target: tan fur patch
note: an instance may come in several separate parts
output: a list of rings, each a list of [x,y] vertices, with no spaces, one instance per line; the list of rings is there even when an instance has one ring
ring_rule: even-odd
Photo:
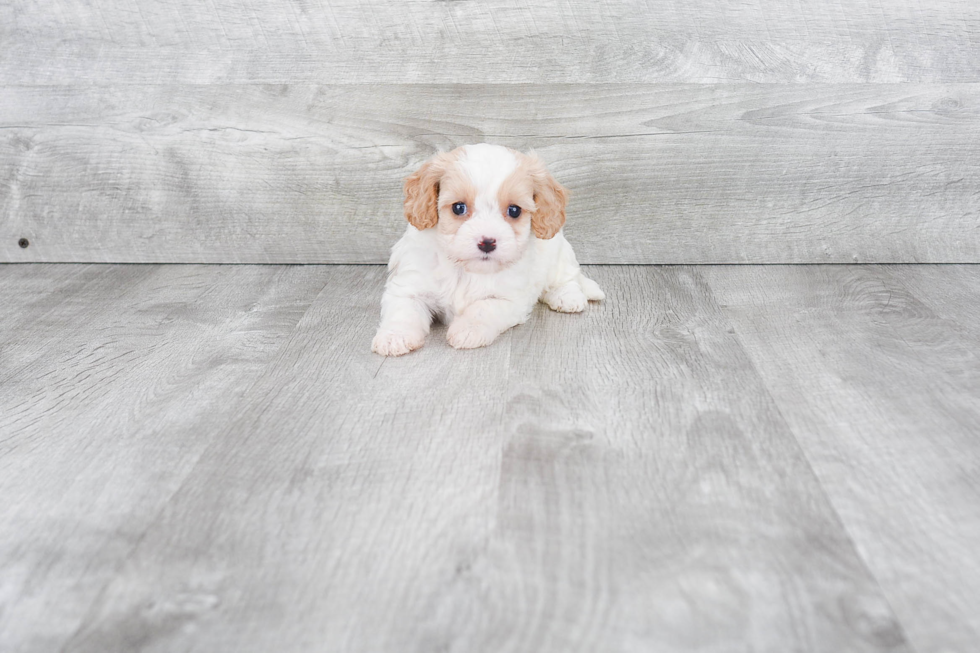
[[[439,221],[438,226],[440,233],[452,236],[472,213],[459,216],[455,215],[452,210],[452,205],[458,202],[463,202],[472,210],[475,205],[477,194],[477,190],[467,174],[455,163],[448,168],[442,179],[440,187],[440,198],[438,204]]]
[[[537,237],[546,240],[555,236],[564,224],[566,219],[565,210],[568,194],[567,189],[557,182],[547,169],[539,157],[533,152],[527,155],[517,152],[521,162],[519,170],[523,169],[525,174],[530,180],[533,191],[533,200],[534,208],[531,214],[531,227]]]
[[[524,154],[512,150],[518,159],[518,166],[502,183],[498,192],[498,204],[505,219],[515,232],[519,234],[519,229],[526,221],[530,220],[536,209],[534,198],[533,180],[530,174],[530,162]],[[515,205],[523,209],[518,219],[511,218],[506,214],[510,205]]]
[[[460,154],[460,147],[448,153],[439,153],[426,162],[414,173],[405,179],[404,186],[404,214],[409,223],[419,230],[423,230],[436,226],[438,219],[438,201],[442,179],[448,170],[453,167]]]

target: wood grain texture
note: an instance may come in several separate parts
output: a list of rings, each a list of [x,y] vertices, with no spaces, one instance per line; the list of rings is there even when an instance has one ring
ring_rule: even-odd
[[[0,65],[0,84],[77,83],[111,84],[148,83],[364,83],[741,82],[770,83],[831,82],[971,82],[980,74],[980,10],[973,0],[878,0],[786,2],[751,0],[735,3],[675,0],[661,2],[600,0],[588,2],[506,0],[499,2],[412,0],[397,2],[346,0],[283,3],[264,0],[159,3],[147,0],[94,2],[13,0],[0,6],[0,40],[5,46]]]
[[[783,415],[796,434],[826,492],[899,617],[916,651],[974,652],[980,644],[980,560],[976,554],[980,531],[980,334],[975,325],[980,302],[980,266],[822,267],[719,268],[707,270],[710,284]]]
[[[382,359],[369,353],[384,273],[381,267],[189,267],[5,266],[0,279],[52,275],[53,292],[73,302],[38,304],[38,340],[60,332],[37,347],[27,326],[5,338],[3,351],[22,362],[4,387],[0,487],[11,501],[0,509],[0,555],[5,565],[0,644],[16,651],[401,651],[786,650],[909,651],[900,625],[842,526],[784,420],[697,268],[593,268],[609,299],[580,315],[558,315],[543,308],[488,349],[459,352],[448,347],[438,326],[423,349],[402,359]],[[70,291],[63,267],[91,275]],[[20,323],[30,325],[35,308],[24,302]],[[98,285],[115,277],[120,292],[104,293]]]
[[[897,286],[903,288],[937,317],[954,325],[957,331],[965,331],[973,338],[980,342],[980,301],[978,301],[978,281],[977,276],[980,272],[980,267],[972,266],[919,266],[911,270],[904,266],[892,267],[888,266],[875,270],[885,277],[885,282],[891,287]]]
[[[793,438],[695,268],[590,268],[589,273],[606,291],[608,299],[582,315],[564,316],[539,308],[527,324],[511,331],[507,435],[501,456],[498,531],[490,540],[487,559],[469,569],[466,581],[445,603],[459,606],[443,622],[465,636],[459,650],[650,651],[715,650],[904,650],[903,636],[874,582],[860,564]],[[480,614],[473,592],[512,607],[505,621],[474,636],[460,615]],[[485,580],[494,567],[508,572],[497,588]]]
[[[66,652],[126,649],[134,640],[166,650],[398,651],[439,649],[431,639],[443,634],[428,627],[443,591],[469,559],[480,556],[485,538],[494,530],[502,406],[496,399],[506,391],[507,347],[485,350],[476,373],[474,361],[434,340],[430,359],[385,360],[369,352],[385,270],[361,267],[343,270],[324,268],[325,287],[260,382],[248,394],[248,408],[226,425],[187,482],[94,607],[88,624],[66,645]],[[167,607],[152,615],[140,609],[149,603]]]
[[[83,623],[92,604],[195,465],[216,431],[240,408],[243,394],[318,291],[323,276],[304,268],[224,268],[125,266],[0,266],[0,294],[5,316],[18,316],[0,328],[0,558],[0,651],[56,651]],[[31,287],[39,301],[24,296],[24,287]]]
[[[536,148],[572,194],[566,233],[584,263],[980,262],[980,162],[980,85],[962,85],[648,86],[626,85],[146,86],[10,88],[0,109],[0,261],[381,263],[403,230],[401,180],[434,152],[470,142],[489,141],[524,149]],[[17,245],[23,236],[32,244],[25,250]]]

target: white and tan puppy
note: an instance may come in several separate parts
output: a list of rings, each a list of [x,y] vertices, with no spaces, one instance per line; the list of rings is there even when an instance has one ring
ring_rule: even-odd
[[[560,312],[581,312],[590,300],[601,300],[605,296],[596,283],[582,275],[574,253],[560,231],[565,221],[566,190],[552,177],[538,157],[499,146],[478,143],[435,155],[405,181],[404,208],[409,227],[393,248],[389,264],[389,275],[381,304],[381,323],[372,344],[373,351],[384,356],[401,356],[422,346],[434,316],[449,325],[447,339],[454,348],[473,348],[488,345],[506,329],[525,322],[538,300]]]

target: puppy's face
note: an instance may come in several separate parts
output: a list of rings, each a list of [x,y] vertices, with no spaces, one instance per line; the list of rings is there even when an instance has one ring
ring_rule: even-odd
[[[449,258],[468,271],[491,273],[507,267],[522,257],[533,233],[537,238],[551,239],[564,224],[567,192],[550,174],[538,158],[498,146],[482,144],[464,146],[450,152],[436,155],[405,181],[405,216],[418,229],[436,228]]]

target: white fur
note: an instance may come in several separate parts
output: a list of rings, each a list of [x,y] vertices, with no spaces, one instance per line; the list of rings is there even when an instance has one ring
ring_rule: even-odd
[[[464,155],[459,162],[460,167],[465,171],[475,186],[483,192],[487,192],[494,195],[504,181],[517,167],[518,161],[514,153],[504,147],[487,144],[475,144],[463,146]]]
[[[458,162],[479,192],[471,214],[453,236],[440,233],[438,228],[419,230],[410,225],[393,248],[389,264],[389,275],[381,304],[381,323],[371,348],[381,355],[399,356],[422,346],[434,316],[449,325],[447,340],[455,348],[472,348],[488,345],[503,331],[527,320],[537,300],[560,312],[581,312],[590,300],[602,300],[604,296],[596,283],[582,275],[572,248],[560,231],[548,241],[536,238],[527,220],[518,233],[502,214],[507,207],[498,207],[497,192],[502,182],[518,167],[514,153],[497,145],[466,146]],[[496,238],[497,248],[487,255],[475,247],[485,237]]]

